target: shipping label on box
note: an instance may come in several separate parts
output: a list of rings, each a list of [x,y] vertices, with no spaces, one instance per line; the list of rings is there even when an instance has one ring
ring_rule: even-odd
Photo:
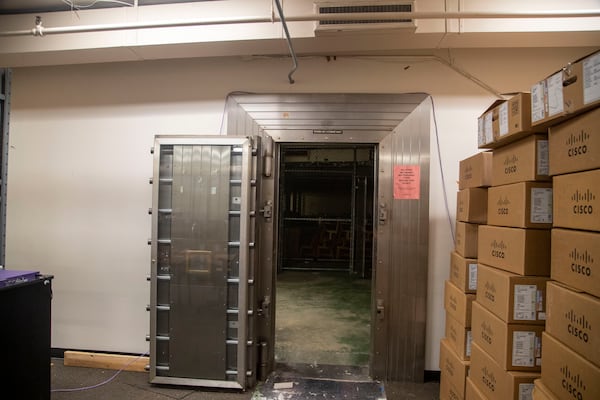
[[[583,102],[586,106],[600,101],[600,51],[586,58],[582,61],[583,69]]]
[[[561,399],[572,399],[593,400],[600,399],[600,368],[593,364],[546,332],[543,332],[543,338],[544,358],[542,372],[542,380],[549,389]]]
[[[549,171],[549,153],[548,140],[546,135],[537,134],[520,140],[502,147],[495,150],[492,157],[492,185],[496,186],[519,182],[532,181],[546,181],[550,180]]]
[[[547,316],[546,331],[550,334],[594,364],[600,366],[600,299],[584,293],[577,292],[555,282],[549,282],[547,288]]]
[[[512,184],[492,187],[488,189],[488,224],[499,226],[546,229],[552,227],[552,184],[549,182],[521,182]]]
[[[481,152],[459,162],[459,188],[460,190],[468,188],[481,187],[487,187],[491,186],[492,154],[491,152]]]
[[[543,325],[546,319],[545,294],[548,277],[525,276],[513,274],[490,266],[479,264],[478,275],[477,302],[506,323],[536,324]]]
[[[441,374],[440,379],[440,397],[443,398],[445,397],[451,399],[455,398],[464,399],[466,379],[468,373],[470,362],[468,361],[461,360],[448,344],[446,339],[442,339],[440,343],[440,370]]]
[[[478,230],[481,225],[474,224],[457,221],[456,224],[455,247],[455,251],[462,256],[466,258],[477,258],[478,244]]]
[[[475,294],[468,294],[463,292],[457,287],[449,281],[445,281],[445,289],[444,306],[447,313],[465,327],[471,327],[471,311],[472,303],[475,298]]]
[[[484,224],[487,223],[487,188],[467,188],[457,192],[457,212],[456,217],[458,221],[480,224]]]
[[[506,101],[502,100],[495,100],[478,118],[478,145],[479,149],[488,148],[493,145],[494,139],[493,128],[495,121],[497,124],[498,116],[498,111],[497,106]]]
[[[549,149],[550,167],[549,174],[556,175],[600,168],[600,107],[586,113],[557,125],[550,127],[549,132]]]
[[[600,231],[600,169],[571,174],[555,176],[553,180],[554,193],[553,198],[553,226],[558,227],[577,229],[596,231]]]
[[[478,262],[522,275],[550,276],[550,230],[502,227],[487,225],[480,225],[478,231]]]
[[[600,298],[600,233],[554,228],[552,232],[551,261],[551,278],[577,289],[591,294]]]
[[[537,372],[506,371],[497,363],[479,346],[473,342],[473,347],[469,377],[486,398],[490,399],[513,400],[532,399],[532,393],[534,385],[534,380],[540,378],[540,374]]]
[[[476,301],[472,304],[472,330],[475,342],[485,351],[501,366],[508,371],[539,371],[541,367],[542,354],[541,343],[541,333],[544,329],[544,325],[507,324]]]
[[[448,313],[446,316],[445,332],[445,336],[448,343],[462,360],[469,360],[471,352],[472,332],[470,327],[466,327],[459,322]]]
[[[477,288],[477,260],[473,258],[465,258],[463,257],[455,251],[451,254],[450,277],[450,281],[466,293],[474,293]]]

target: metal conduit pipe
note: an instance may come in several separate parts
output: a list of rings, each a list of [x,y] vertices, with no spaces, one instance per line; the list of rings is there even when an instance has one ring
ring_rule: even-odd
[[[293,73],[295,72],[298,67],[297,57],[292,45],[291,39],[287,25],[286,21],[280,1],[281,0],[275,0],[275,4],[276,4],[281,21],[286,37],[290,53],[292,57],[293,63],[293,69],[289,72],[288,77],[290,84],[294,84],[294,80],[292,77]]]
[[[530,18],[534,19],[553,18],[573,18],[600,17],[600,9],[594,10],[578,10],[523,12],[422,12],[415,11],[411,12],[384,13],[360,13],[327,15],[323,14],[319,15],[315,14],[291,16],[284,17],[287,22],[312,22],[330,20],[334,18],[338,20],[386,20],[409,19],[517,19]],[[120,30],[161,28],[195,26],[280,22],[281,18],[269,16],[265,17],[251,16],[247,17],[225,18],[219,19],[170,21],[160,22],[136,22],[117,24],[103,24],[47,28],[42,26],[41,22],[31,29],[8,31],[0,31],[0,37],[23,36],[41,36],[45,35],[110,31]]]

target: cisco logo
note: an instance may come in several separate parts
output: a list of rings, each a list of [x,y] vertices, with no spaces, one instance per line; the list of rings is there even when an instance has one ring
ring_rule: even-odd
[[[500,215],[508,215],[509,213],[509,207],[511,203],[507,196],[504,199],[501,196],[500,198],[497,202],[497,213]]]
[[[507,174],[512,174],[517,172],[517,165],[516,165],[519,160],[517,156],[513,154],[512,156],[508,157],[506,157],[503,164],[504,164],[504,173]]]
[[[588,150],[586,143],[590,137],[588,133],[582,130],[578,135],[570,134],[569,138],[566,141],[567,149],[567,153],[568,157],[574,157],[587,154]]]
[[[464,179],[467,180],[472,179],[473,175],[473,169],[472,165],[469,165],[465,168],[464,173]]]
[[[584,190],[586,191],[581,191],[577,190],[573,193],[570,199],[577,204],[573,204],[573,214],[582,215],[593,215],[593,207],[590,203],[596,199],[596,195],[589,189]],[[578,204],[580,203],[587,203],[589,204]]]
[[[489,371],[488,370],[485,366],[482,370],[482,382],[493,392],[495,392],[496,383],[496,379],[493,372]]]
[[[494,284],[489,282],[486,282],[484,286],[484,297],[490,301],[495,303],[495,297],[496,289]]]
[[[585,315],[580,315],[576,314],[573,310],[568,311],[564,316],[569,322],[567,329],[568,333],[573,336],[577,338],[584,343],[588,343],[590,335],[587,333],[590,332],[591,334],[592,327],[590,323],[586,318]]]
[[[591,253],[586,250],[583,252],[577,250],[577,248],[575,248],[569,253],[569,257],[571,261],[571,271],[574,273],[583,275],[587,277],[592,277],[592,270],[591,266],[594,262],[594,260]]]
[[[505,252],[508,248],[504,241],[497,242],[496,240],[493,240],[491,244],[491,255],[496,258],[503,259],[505,258]]]
[[[581,374],[573,374],[567,365],[560,368],[560,372],[562,373],[563,377],[561,384],[562,388],[567,392],[575,399],[579,400],[583,400],[584,398],[582,391],[585,391],[587,388],[580,375]]]
[[[484,322],[481,323],[481,330],[482,328],[481,335],[482,339],[487,343],[491,345],[493,341],[494,332],[490,325],[484,321]]]

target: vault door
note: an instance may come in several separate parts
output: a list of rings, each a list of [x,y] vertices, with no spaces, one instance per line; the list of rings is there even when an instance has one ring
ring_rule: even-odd
[[[189,137],[157,136],[155,143],[154,187],[151,290],[150,379],[152,383],[159,383],[236,388],[245,388],[249,384],[247,376],[252,376],[253,356],[252,323],[248,305],[250,296],[249,283],[253,268],[250,249],[254,191],[251,184],[252,166],[252,144],[249,138],[223,137]]]

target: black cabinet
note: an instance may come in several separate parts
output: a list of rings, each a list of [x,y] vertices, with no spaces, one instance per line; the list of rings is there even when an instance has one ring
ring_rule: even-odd
[[[0,353],[0,397],[7,395],[15,396],[9,398],[18,398],[35,400],[40,399],[50,399],[50,325],[52,290],[51,284],[52,276],[39,276],[29,281],[14,284],[0,288]]]

